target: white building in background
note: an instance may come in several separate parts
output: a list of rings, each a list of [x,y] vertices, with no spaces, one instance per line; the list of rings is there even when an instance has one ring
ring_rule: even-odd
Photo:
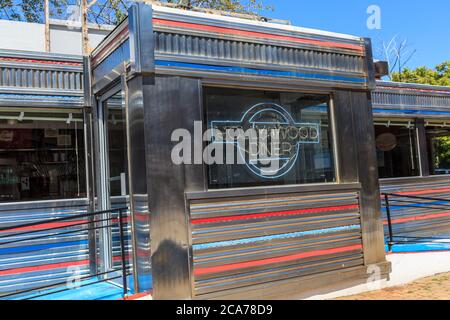
[[[45,24],[23,22],[4,20],[0,20],[0,31],[1,49],[12,50],[18,50],[40,52],[45,52]],[[50,53],[78,55],[82,55],[81,32],[81,27],[79,23],[61,20],[50,20]],[[95,48],[101,41],[115,26],[90,24],[89,29],[90,47]]]

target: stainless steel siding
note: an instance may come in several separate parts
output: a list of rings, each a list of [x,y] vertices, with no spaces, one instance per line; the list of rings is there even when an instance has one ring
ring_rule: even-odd
[[[34,65],[23,63],[20,64],[16,63],[10,63],[0,62],[0,87],[20,89],[33,89],[43,91],[47,91],[52,90],[52,94],[57,94],[58,91],[65,92],[67,91],[81,94],[83,90],[82,85],[82,67],[73,67],[61,68],[60,66]]]
[[[0,231],[0,294],[8,293],[65,281],[76,272],[80,277],[89,273],[88,231],[84,230],[79,225],[59,230],[50,231],[43,229],[36,233],[13,236],[24,231]],[[74,200],[72,201],[55,201],[20,204],[0,205],[0,227],[14,226],[86,213],[87,207],[87,200]],[[66,232],[73,230],[83,230],[72,234],[51,236],[56,232]],[[78,270],[68,269],[72,265],[77,266]],[[31,238],[45,236],[41,239],[25,240]],[[21,242],[10,243],[13,241]]]
[[[155,50],[158,58],[167,57],[174,57],[184,60],[199,60],[212,62],[229,63],[236,65],[262,66],[275,65],[287,67],[303,68],[346,73],[352,73],[364,75],[364,57],[360,55],[354,54],[335,52],[330,52],[300,48],[286,47],[268,44],[247,42],[243,40],[217,39],[217,38],[162,32],[154,32],[155,46]]]
[[[448,202],[433,200],[426,200],[397,197],[390,197],[391,213],[391,217],[393,225],[393,233],[396,240],[406,240],[412,243],[419,241],[430,241],[434,239],[445,238],[450,238],[450,179],[439,179],[422,181],[418,178],[406,183],[382,183],[382,192],[433,198],[448,199]],[[388,231],[385,202],[382,200],[385,231],[385,236],[388,237]]]
[[[131,223],[129,207],[129,197],[111,197],[111,209],[124,208],[129,208],[122,212],[125,240],[126,260],[127,268],[130,269],[132,265],[132,258],[131,256],[132,252],[131,227]],[[121,268],[121,257],[120,236],[120,232],[118,220],[118,212],[113,212],[111,217],[112,219],[111,225],[112,241],[113,267],[119,269]]]
[[[190,212],[191,216],[194,296],[199,296],[210,293],[284,279],[363,265],[363,259],[359,197],[357,191],[348,193],[332,193],[324,195],[283,195],[256,197],[241,199],[218,199],[198,200],[190,202]]]
[[[378,89],[372,92],[372,102],[374,108],[399,109],[431,110],[443,110],[450,111],[450,92],[446,94],[438,92],[438,87],[436,91],[430,90],[426,93],[418,91],[410,91],[402,90],[391,91],[384,89]],[[419,86],[416,90],[420,90]]]

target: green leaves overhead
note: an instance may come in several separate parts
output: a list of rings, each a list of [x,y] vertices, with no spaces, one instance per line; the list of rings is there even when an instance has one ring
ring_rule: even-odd
[[[403,82],[425,84],[443,86],[450,86],[450,61],[446,61],[432,69],[424,66],[413,69],[406,68],[400,73],[396,72],[391,74],[392,81],[399,82]]]
[[[192,7],[197,7],[207,9],[212,9],[240,13],[256,14],[264,10],[271,10],[272,8],[264,4],[264,0],[165,0],[167,1],[160,1],[180,5],[187,8]],[[0,19],[32,22],[39,23],[44,23],[44,0],[0,0]],[[129,7],[133,1],[129,0],[90,0],[87,2],[91,5],[89,9],[88,16],[89,22],[100,24],[109,24],[113,25],[117,24],[125,18]],[[74,11],[73,7],[79,6],[79,0],[49,0],[50,16],[53,19],[60,19],[67,20]]]

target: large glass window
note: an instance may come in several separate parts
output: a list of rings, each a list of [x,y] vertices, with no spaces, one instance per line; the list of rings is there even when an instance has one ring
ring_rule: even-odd
[[[421,174],[418,162],[417,149],[416,129],[413,121],[406,121],[382,119],[375,119],[376,146],[378,162],[378,169],[380,178],[391,178],[417,176]]]
[[[207,127],[214,130],[213,138],[216,149],[210,154],[221,162],[208,165],[209,188],[228,188],[273,185],[319,183],[336,182],[329,112],[329,96],[316,94],[218,88],[209,87],[204,89],[204,99]],[[259,133],[256,142],[246,134],[242,137],[250,128]],[[227,130],[242,132],[234,135],[232,144],[228,139]],[[276,133],[277,140],[272,136],[272,132]],[[265,131],[267,139],[258,139],[264,136]],[[217,139],[221,131],[221,139]],[[218,156],[218,148],[222,148]],[[259,151],[255,158],[255,150]],[[230,149],[233,154],[230,158]]]
[[[82,114],[54,110],[46,112],[23,109],[8,109],[0,112],[0,202],[42,200],[85,197],[86,193],[84,149],[84,142]]]
[[[428,151],[430,170],[432,175],[437,175],[450,174],[450,126],[443,123],[440,124],[436,123],[429,123],[426,127],[426,131]]]

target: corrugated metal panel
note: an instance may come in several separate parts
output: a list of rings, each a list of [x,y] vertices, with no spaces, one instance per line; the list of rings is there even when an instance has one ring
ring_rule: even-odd
[[[43,202],[5,205],[0,206],[0,228],[45,221],[43,225],[37,225],[25,230],[7,231],[0,232],[0,295],[63,282],[74,276],[89,276],[89,242],[87,225],[77,226],[70,226],[75,223],[87,223],[87,217],[78,221],[72,220],[54,225],[48,220],[79,215],[87,212],[87,200],[73,200],[69,201]],[[121,256],[118,212],[112,212],[112,220],[108,224],[111,228],[113,244],[113,267],[119,271],[121,267]],[[129,210],[123,211],[127,269],[131,270],[132,262],[131,225],[129,215]],[[112,209],[127,207],[128,203],[126,198],[113,199]],[[46,230],[49,228],[62,227],[66,222],[67,226],[57,230]],[[13,236],[28,230],[34,233]],[[75,231],[69,234],[56,234],[59,233],[66,233]],[[40,239],[29,239],[38,237]]]
[[[285,82],[295,79],[320,84],[362,88],[367,88],[370,79],[368,74],[364,39],[303,29],[285,30],[276,25],[261,23],[257,25],[249,24],[244,20],[235,19],[234,23],[222,21],[218,16],[206,15],[202,18],[186,16],[186,12],[162,13],[155,9],[153,18],[155,61],[156,73],[203,77],[211,79],[235,77],[240,78],[245,75],[250,81],[259,81],[269,78],[275,78]],[[102,43],[93,53],[92,58],[94,70],[94,91],[99,91],[104,84],[102,80],[110,80],[124,70],[117,67],[129,61],[130,55],[129,35],[127,22],[123,22]]]
[[[147,275],[151,275],[152,270],[151,259],[152,254],[151,247],[151,242],[149,210],[148,197],[147,195],[135,195],[135,200],[134,219],[138,222],[135,226],[136,248],[137,255],[136,260],[138,273],[141,272],[141,275],[144,275],[141,281],[145,281],[145,276]],[[147,278],[150,283],[148,287],[152,287],[152,282],[151,276]]]
[[[77,91],[82,91],[82,72],[79,70],[47,70],[35,67],[28,66],[28,67],[23,66],[17,67],[0,65],[0,86],[5,87],[25,88],[42,89],[68,90]]]
[[[450,236],[450,179],[445,180],[427,181],[421,181],[418,179],[409,183],[405,183],[382,185],[382,192],[387,193],[393,193],[406,196],[416,196],[428,198],[448,199],[448,202],[437,200],[414,199],[395,196],[389,197],[393,230],[393,234],[396,241],[409,241],[413,243],[419,241],[427,241],[438,240],[439,238],[448,239]],[[382,200],[385,229],[385,237],[389,237],[386,213],[386,208],[384,200]]]
[[[0,88],[12,90],[13,89],[27,93],[49,93],[53,95],[69,94],[76,95],[82,95],[83,90],[82,59],[71,56],[66,56],[47,54],[7,51],[0,51]]]
[[[361,227],[358,191],[348,193],[331,193],[326,195],[280,195],[235,199],[195,200],[190,203],[193,255],[194,293],[196,296],[229,289],[234,289],[261,283],[363,265]]]
[[[82,60],[78,57],[52,54],[2,50],[0,50],[0,105],[10,106],[57,107],[71,107],[80,108],[84,106],[83,97],[83,73]]]
[[[83,226],[66,227],[63,231],[80,230],[74,234],[52,236],[56,231],[49,231],[44,229],[57,226],[48,224],[44,226],[35,226],[31,231],[38,231],[35,233],[15,236],[13,235],[25,231],[6,231],[0,232],[0,294],[8,293],[65,281],[75,274],[83,276],[89,273],[88,231],[82,230]],[[86,200],[75,200],[71,201],[62,201],[27,203],[21,206],[16,204],[0,206],[0,227],[5,227],[37,222],[44,220],[80,215],[86,213],[87,207]],[[43,237],[41,239],[27,240],[27,238]],[[9,243],[13,241],[21,242]],[[70,223],[75,222],[71,219]]]
[[[113,268],[121,268],[121,258],[120,235],[120,231],[118,221],[119,216],[118,212],[113,212],[112,217],[112,229],[111,227],[112,238]],[[124,230],[125,239],[126,259],[127,266],[131,268],[133,260],[131,256],[132,251],[131,228],[131,224],[130,213],[129,209],[121,213],[123,214]],[[115,197],[111,199],[111,209],[122,208],[129,208],[129,201],[128,197]]]
[[[450,111],[450,89],[442,87],[425,85],[384,82],[379,81],[377,84],[377,89],[372,92],[372,103],[374,108],[407,110],[442,111]]]
[[[418,107],[428,109],[450,109],[450,96],[422,95],[393,92],[380,92],[376,91],[372,93],[373,104],[374,106],[409,107]]]
[[[327,71],[331,71],[347,73],[358,73],[364,75],[364,58],[360,55],[355,55],[307,49],[280,46],[258,43],[247,42],[240,40],[231,40],[180,34],[163,32],[154,32],[155,46],[155,50],[158,59],[165,57],[174,56],[184,59],[193,59],[212,62],[229,63],[233,65],[240,65],[245,64],[251,66],[269,65],[302,68],[309,68]]]

